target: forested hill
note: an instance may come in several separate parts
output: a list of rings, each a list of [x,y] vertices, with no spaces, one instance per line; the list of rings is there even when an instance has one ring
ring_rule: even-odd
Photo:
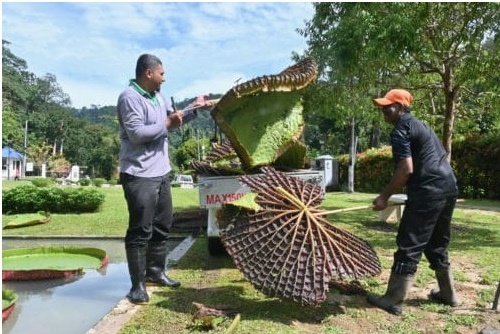
[[[105,106],[103,107],[95,105],[91,105],[90,107],[84,107],[81,109],[74,109],[75,116],[80,119],[88,121],[89,123],[98,124],[111,127],[115,129],[117,125],[116,110],[116,106]],[[195,129],[207,131],[212,130],[214,126],[214,122],[212,119],[208,110],[201,110],[198,114],[198,116],[191,125]],[[183,109],[192,102],[193,102],[196,97],[184,100],[179,102],[175,101],[175,107],[179,110]],[[209,94],[207,99],[218,99],[223,95],[219,94]]]

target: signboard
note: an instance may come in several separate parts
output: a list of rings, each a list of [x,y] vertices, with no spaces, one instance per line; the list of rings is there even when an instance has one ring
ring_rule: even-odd
[[[26,162],[26,172],[33,172],[34,168],[33,170],[33,164],[32,162],[28,162],[27,164]]]
[[[73,165],[71,168],[70,176],[69,178],[73,181],[79,181],[79,179],[80,169],[78,165]]]
[[[198,181],[200,207],[205,208],[220,208],[224,203],[228,203],[236,200],[242,197],[251,190],[249,187],[239,182],[239,176],[222,176],[206,177],[200,176]],[[319,185],[324,189],[325,186],[322,171],[309,171],[305,172],[292,172],[286,173],[287,175],[299,178],[305,181]]]

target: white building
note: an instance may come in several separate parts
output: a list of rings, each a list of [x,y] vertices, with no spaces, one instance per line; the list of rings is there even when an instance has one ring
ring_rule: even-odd
[[[2,179],[10,180],[14,180],[16,177],[20,178],[22,174],[23,155],[14,149],[10,147],[3,147],[2,150]]]

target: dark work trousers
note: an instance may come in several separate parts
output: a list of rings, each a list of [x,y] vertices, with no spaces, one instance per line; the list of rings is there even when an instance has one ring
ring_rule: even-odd
[[[391,271],[400,274],[414,274],[421,259],[422,253],[424,253],[430,264],[432,270],[449,267],[448,254],[448,247],[450,242],[451,232],[451,221],[456,201],[456,196],[446,198],[427,200],[418,199],[414,200],[409,199],[405,204],[403,215],[398,230],[396,240],[398,248],[394,255],[394,263]]]
[[[129,224],[125,238],[125,247],[129,249],[145,247],[149,241],[158,242],[167,240],[173,219],[173,208],[170,181],[167,175],[160,177],[147,178],[141,177],[137,177],[124,173],[120,173],[120,179],[128,206],[129,216]]]

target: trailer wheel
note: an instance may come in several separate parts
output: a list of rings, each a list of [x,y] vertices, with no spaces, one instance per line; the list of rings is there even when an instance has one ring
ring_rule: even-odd
[[[209,237],[207,240],[208,250],[209,254],[213,256],[218,256],[227,254],[227,253],[224,246],[221,241],[220,238],[214,237]]]

